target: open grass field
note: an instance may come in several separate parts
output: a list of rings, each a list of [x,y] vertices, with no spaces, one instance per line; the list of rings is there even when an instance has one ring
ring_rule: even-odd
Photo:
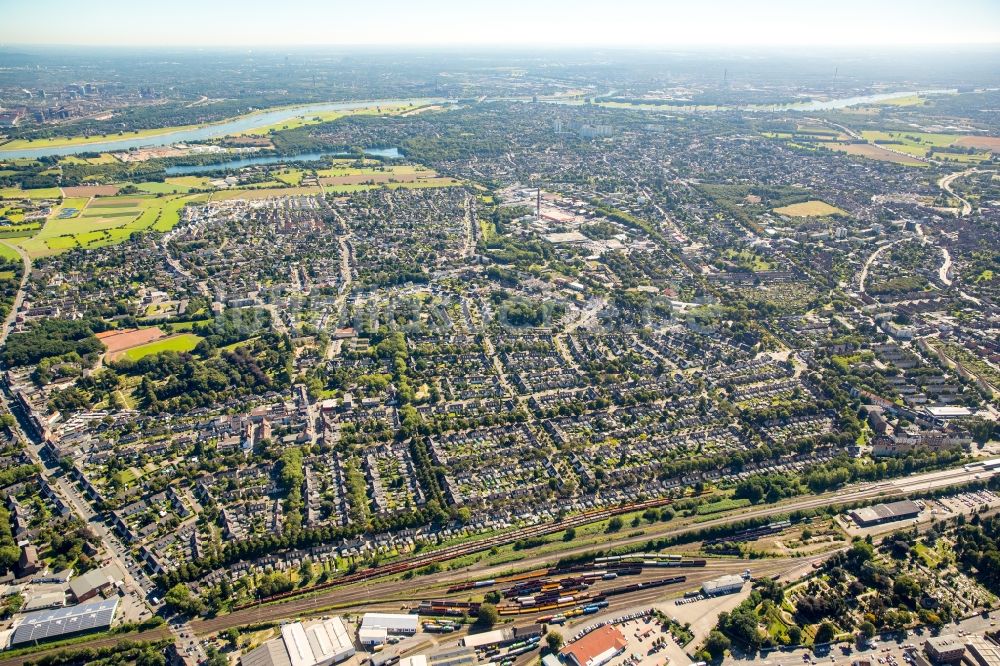
[[[246,200],[254,200],[304,195],[315,195],[321,193],[321,188],[314,186],[300,187],[272,188],[248,189],[220,190],[207,195],[214,201],[231,200],[239,199]]]
[[[64,157],[59,160],[60,164],[67,165],[101,165],[117,163],[117,159],[109,153],[102,153],[95,157],[86,158],[75,156],[68,156]]]
[[[0,199],[56,199],[61,198],[62,194],[60,189],[55,187],[23,190],[19,188],[7,187],[9,188],[0,188]]]
[[[774,212],[784,215],[795,217],[821,217],[835,214],[846,215],[848,214],[843,210],[819,200],[815,200],[793,204],[774,209]]]
[[[875,103],[876,106],[923,106],[926,102],[926,98],[916,94],[906,96],[893,98]]]
[[[186,352],[194,349],[202,338],[192,333],[182,333],[159,339],[148,343],[133,347],[123,352],[123,356],[131,360],[138,360],[146,356],[167,351]]]
[[[179,176],[175,177],[166,178],[164,182],[148,182],[136,183],[135,185],[141,192],[153,194],[184,194],[192,192],[194,190],[200,190],[213,189],[208,178],[199,176]]]
[[[301,182],[305,174],[304,170],[298,169],[286,169],[273,174],[275,179],[290,186],[298,186]]]
[[[856,156],[864,157],[870,159],[891,162],[908,166],[925,167],[929,165],[925,162],[902,155],[879,147],[871,144],[839,143],[825,143],[824,146],[833,150]]]
[[[85,146],[90,144],[129,139],[154,137],[164,134],[180,131],[196,129],[201,125],[184,125],[168,127],[147,129],[101,135],[102,134],[87,136],[82,135],[54,137],[38,139],[16,139],[0,145],[0,151],[9,150],[37,149]]]
[[[239,133],[235,136],[262,136],[272,132],[288,129],[293,129],[309,125],[333,121],[346,116],[357,115],[397,115],[410,108],[409,104],[396,104],[394,105],[376,105],[350,110],[334,110],[317,112],[299,115],[281,122],[249,129]]]
[[[0,258],[11,261],[20,261],[20,255],[16,250],[5,242],[0,241]]]

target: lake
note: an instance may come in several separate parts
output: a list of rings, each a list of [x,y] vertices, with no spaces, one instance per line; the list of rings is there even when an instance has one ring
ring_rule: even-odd
[[[330,157],[340,157],[351,156],[351,153],[328,153],[313,152],[287,156],[270,155],[237,159],[219,163],[201,165],[179,166],[173,166],[165,168],[165,173],[169,176],[208,173],[221,170],[236,169],[249,166],[282,163],[318,161]],[[382,148],[364,149],[364,154],[375,157],[398,159],[404,157],[397,148]]]
[[[49,155],[62,156],[95,152],[113,152],[145,147],[163,146],[177,143],[203,141],[287,121],[299,116],[326,111],[342,111],[382,104],[388,105],[411,104],[418,106],[442,100],[426,99],[363,101],[314,104],[256,113],[215,124],[168,132],[154,136],[114,139],[82,145],[31,149],[27,148],[4,150],[0,146],[0,158],[36,158]]]

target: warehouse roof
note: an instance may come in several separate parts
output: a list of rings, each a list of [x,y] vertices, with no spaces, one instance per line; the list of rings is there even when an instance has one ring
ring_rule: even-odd
[[[869,507],[862,507],[851,512],[852,517],[858,522],[865,524],[892,521],[914,516],[920,513],[920,507],[910,500],[903,500],[887,504],[879,504]]]
[[[743,578],[737,575],[724,575],[713,580],[705,581],[702,588],[705,594],[713,594],[725,590],[742,588],[744,582]]]
[[[607,662],[627,646],[627,641],[624,635],[615,626],[605,625],[562,649],[561,654],[569,659],[578,666],[599,666]]]

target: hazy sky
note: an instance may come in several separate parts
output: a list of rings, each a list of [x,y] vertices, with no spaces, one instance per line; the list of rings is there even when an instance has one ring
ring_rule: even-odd
[[[158,0],[0,0],[0,44],[173,45],[177,46],[250,45],[475,45],[740,46],[829,46],[940,44],[1000,44],[1000,0],[365,0]]]

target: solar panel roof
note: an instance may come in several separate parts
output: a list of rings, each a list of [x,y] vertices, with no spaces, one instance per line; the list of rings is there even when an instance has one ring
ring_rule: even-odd
[[[15,629],[11,639],[11,645],[40,641],[59,636],[109,627],[113,621],[119,600],[116,596],[115,598],[52,610],[39,611],[26,614]]]

